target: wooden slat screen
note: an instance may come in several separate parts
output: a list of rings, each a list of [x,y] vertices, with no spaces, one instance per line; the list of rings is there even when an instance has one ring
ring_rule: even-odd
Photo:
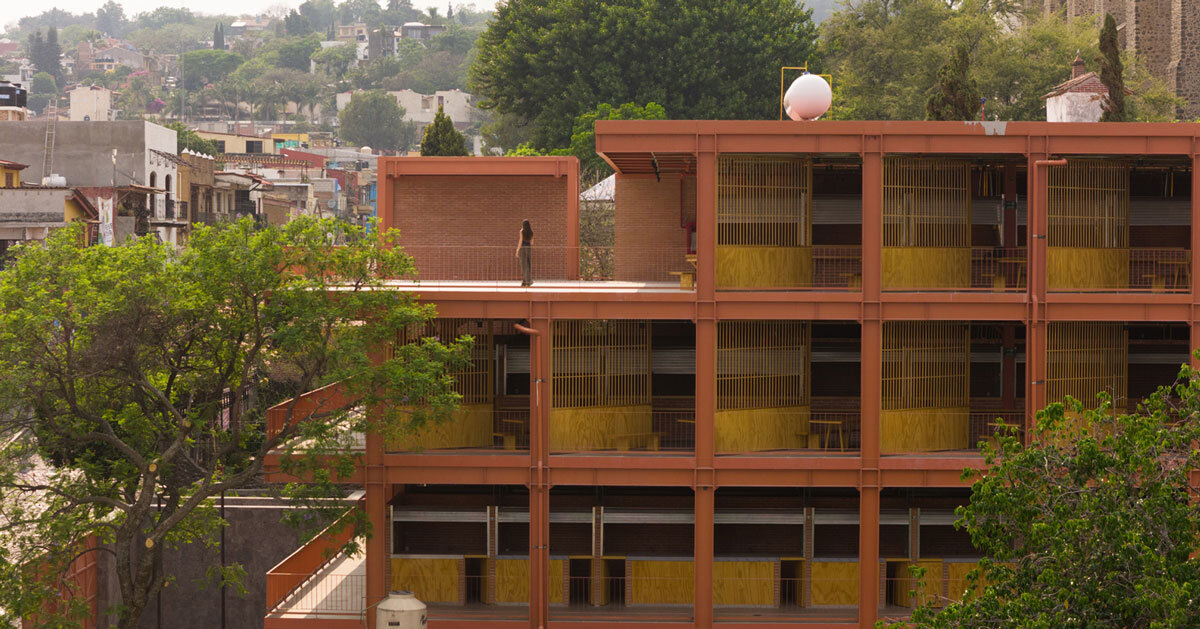
[[[781,155],[724,155],[719,158],[717,193],[718,245],[733,245],[798,247],[811,245],[812,165],[810,158]]]
[[[488,320],[472,319],[440,318],[425,323],[412,326],[400,334],[396,344],[400,345],[417,342],[424,338],[430,338],[443,342],[450,342],[466,335],[472,336],[475,342],[471,354],[469,364],[460,370],[450,372],[455,380],[455,391],[462,396],[462,404],[483,404],[492,403],[494,396],[494,322]]]
[[[1130,172],[1128,163],[1115,161],[1073,159],[1065,166],[1048,167],[1047,195],[1048,246],[1087,248],[1127,248],[1129,244]]]
[[[554,408],[566,408],[596,406],[624,406],[650,403],[650,344],[652,324],[646,321],[604,320],[558,320],[554,322],[552,345],[552,392]]]
[[[883,323],[883,357],[882,408],[888,410],[969,407],[969,325],[965,323],[936,321],[903,321]]]
[[[797,321],[719,321],[717,330],[717,409],[723,410],[801,406],[808,405],[811,399],[810,380],[811,325],[807,322]]]
[[[1102,391],[1110,392],[1116,405],[1124,405],[1127,399],[1128,333],[1123,324],[1106,322],[1050,322],[1047,331],[1047,402],[1057,402],[1069,395],[1081,401],[1087,408],[1096,406],[1096,394]]]
[[[969,247],[971,243],[971,212],[970,167],[968,162],[959,160],[894,156],[884,157],[883,168],[883,247]]]

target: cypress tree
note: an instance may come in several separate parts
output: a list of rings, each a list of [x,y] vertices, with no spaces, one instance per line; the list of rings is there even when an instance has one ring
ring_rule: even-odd
[[[936,85],[926,104],[927,120],[952,120],[959,121],[976,119],[981,105],[980,97],[975,81],[969,77],[970,64],[968,48],[961,45],[956,48],[952,57],[938,71]]]
[[[449,116],[444,113],[443,107],[440,106],[433,122],[425,128],[420,151],[421,156],[466,156],[470,155],[466,145],[466,137],[455,128]]]
[[[217,23],[214,28],[213,39],[213,50],[224,50],[225,48],[223,27],[221,23]]]
[[[1120,57],[1117,39],[1117,28],[1114,19],[1111,14],[1106,14],[1104,24],[1100,34],[1099,45],[1101,56],[1100,61],[1101,67],[1100,80],[1108,90],[1108,94],[1104,102],[1104,112],[1100,120],[1102,122],[1123,122],[1127,120],[1127,114],[1125,104],[1125,90],[1123,80],[1123,67]]]

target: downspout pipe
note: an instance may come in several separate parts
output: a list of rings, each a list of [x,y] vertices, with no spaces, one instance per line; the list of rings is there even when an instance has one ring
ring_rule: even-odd
[[[544,381],[539,368],[537,347],[534,347],[534,341],[540,339],[541,331],[518,323],[513,325],[515,329],[531,338],[531,375],[534,381],[533,392],[533,415],[530,423],[532,428],[535,420],[540,420],[542,413],[540,394],[540,386]],[[541,574],[541,567],[547,563],[545,556],[547,545],[542,535],[543,527],[541,522],[537,527],[533,527],[531,517],[530,538],[539,564],[537,568],[530,566],[531,574]],[[533,461],[536,469],[537,492],[539,497],[545,486],[545,468],[543,456],[543,436],[542,427],[539,422],[536,453]],[[538,629],[545,629],[545,619],[541,618],[542,598],[541,592],[545,590],[545,583],[539,581],[536,594],[531,591],[531,598],[538,596]],[[532,608],[534,601],[531,600],[531,620],[534,615]],[[540,504],[536,508],[540,509]]]

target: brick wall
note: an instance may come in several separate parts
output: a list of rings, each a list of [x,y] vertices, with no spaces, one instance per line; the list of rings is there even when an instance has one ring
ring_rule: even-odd
[[[566,279],[568,255],[577,255],[567,242],[567,178],[542,176],[407,175],[396,178],[394,188],[394,226],[400,230],[400,243],[415,260],[420,279],[521,280],[520,269],[515,256],[522,220],[529,219],[534,232],[533,279]]]
[[[615,252],[614,279],[626,281],[674,281],[668,271],[684,271],[692,268],[686,261],[685,228],[681,226],[681,204],[684,223],[695,221],[695,178],[664,177],[661,182],[649,177],[617,177],[615,203]]]

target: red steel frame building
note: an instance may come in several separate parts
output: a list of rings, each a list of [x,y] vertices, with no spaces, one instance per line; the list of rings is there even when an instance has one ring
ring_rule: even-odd
[[[693,291],[524,290],[465,284],[421,290],[422,300],[436,304],[440,317],[524,320],[532,330],[530,399],[550,400],[548,337],[555,319],[685,320],[695,324],[695,436],[692,456],[661,457],[648,454],[554,456],[549,448],[550,405],[531,403],[528,457],[471,451],[433,456],[387,453],[377,437],[368,436],[365,463],[356,479],[365,489],[364,507],[377,531],[385,529],[386,506],[398,485],[522,485],[529,489],[529,620],[431,620],[431,626],[605,627],[607,621],[552,621],[547,584],[550,488],[564,486],[631,486],[688,488],[694,492],[694,618],[691,627],[713,626],[714,491],[732,487],[825,487],[859,492],[859,579],[857,623],[811,625],[873,627],[880,603],[879,548],[881,490],[888,488],[962,488],[961,471],[982,461],[970,453],[891,456],[880,453],[882,327],[886,321],[932,320],[1013,322],[1025,326],[1027,365],[1025,407],[1027,418],[1047,403],[1045,356],[1049,323],[1066,321],[1174,322],[1190,328],[1190,347],[1200,346],[1200,292],[1056,292],[1047,288],[1046,171],[1063,156],[1174,157],[1190,165],[1193,191],[1200,185],[1200,124],[668,121],[600,121],[596,129],[597,151],[618,171],[618,183],[673,171],[695,176],[696,271]],[[720,154],[850,155],[862,160],[862,290],[725,291],[716,286],[717,167]],[[714,448],[713,418],[717,408],[716,378],[717,323],[723,320],[854,321],[861,326],[861,450],[857,456],[791,456],[721,457]],[[1020,292],[888,291],[881,284],[883,158],[893,154],[977,157],[1001,156],[1020,162],[1028,176],[1028,286]],[[405,177],[549,177],[565,191],[566,242],[578,242],[577,164],[572,158],[383,158],[379,164],[379,214],[384,228],[395,225],[394,207]],[[387,596],[387,553],[382,535],[366,543],[366,606]],[[778,624],[719,621],[721,627],[772,627],[807,623],[799,619]],[[1004,245],[1017,247],[1016,221],[1007,217]],[[681,626],[677,623],[625,621],[623,627]],[[1191,195],[1191,225],[1200,224],[1200,203]],[[1200,258],[1190,257],[1190,277],[1200,277]],[[1190,230],[1190,250],[1200,249],[1200,231]],[[511,233],[518,223],[507,219],[498,229]],[[268,618],[268,627],[294,626]]]

